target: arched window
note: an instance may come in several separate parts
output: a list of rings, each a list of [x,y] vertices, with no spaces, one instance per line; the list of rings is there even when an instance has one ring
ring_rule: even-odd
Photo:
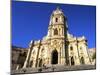
[[[70,50],[73,50],[73,48],[74,47],[70,46]]]
[[[58,18],[55,18],[55,22],[58,22]]]
[[[58,30],[57,29],[58,28],[54,29],[54,35],[58,35]]]

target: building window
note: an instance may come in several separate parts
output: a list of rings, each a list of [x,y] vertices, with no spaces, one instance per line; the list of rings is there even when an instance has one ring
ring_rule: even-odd
[[[57,29],[58,28],[54,29],[54,35],[58,35],[58,30]]]
[[[81,64],[85,64],[84,58],[82,56],[80,60]]]
[[[58,18],[56,18],[55,21],[58,22]]]
[[[70,50],[73,50],[73,47],[71,45]]]

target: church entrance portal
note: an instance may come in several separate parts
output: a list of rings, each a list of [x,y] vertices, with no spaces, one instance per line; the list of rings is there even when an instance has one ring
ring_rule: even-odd
[[[52,59],[51,63],[54,64],[58,64],[58,54],[57,50],[54,50],[52,53]]]

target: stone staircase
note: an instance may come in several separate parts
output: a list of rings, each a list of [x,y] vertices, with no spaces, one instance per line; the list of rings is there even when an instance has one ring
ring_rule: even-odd
[[[65,71],[70,71],[83,70],[89,70],[96,69],[96,66],[94,65],[82,65],[72,66],[58,65],[54,65],[49,67],[45,67],[31,68],[26,68],[17,70],[13,70],[11,73],[12,75],[19,74],[27,74],[38,73],[51,72]]]

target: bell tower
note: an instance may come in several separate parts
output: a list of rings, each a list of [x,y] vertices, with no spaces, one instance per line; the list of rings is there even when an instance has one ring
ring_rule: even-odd
[[[51,61],[51,65],[54,61],[55,62],[55,59],[53,62],[53,59],[57,58],[56,59],[58,60],[56,60],[57,63],[55,64],[66,64],[66,37],[67,31],[68,27],[67,29],[68,25],[67,27],[67,21],[65,20],[67,20],[62,11],[58,6],[56,9],[56,10],[53,11],[50,17],[50,20],[48,30],[48,35],[47,35],[51,43],[51,47],[49,48],[51,48],[50,52],[51,50],[51,55],[50,56],[52,57],[50,57],[52,62]],[[55,51],[57,54],[54,54]],[[56,57],[53,56],[56,55]]]
[[[49,25],[48,32],[48,36],[52,38],[53,37],[57,37],[58,36],[64,38],[66,33],[67,28],[66,24],[67,26],[66,18],[63,13],[61,9],[58,7],[57,6],[56,11],[55,9],[51,15]]]

